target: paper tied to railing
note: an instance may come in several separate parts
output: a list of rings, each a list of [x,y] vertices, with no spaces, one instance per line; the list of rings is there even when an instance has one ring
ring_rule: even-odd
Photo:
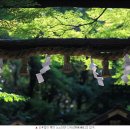
[[[51,65],[51,61],[50,56],[46,56],[46,60],[42,65],[42,67],[45,67]]]
[[[93,74],[94,78],[97,78],[99,74],[95,71],[93,71]]]
[[[40,71],[41,75],[42,74],[46,73],[46,71],[50,70],[50,67],[48,66],[44,66]]]
[[[130,69],[129,71],[126,69],[124,69],[123,74],[125,75],[129,75],[130,73]]]
[[[103,86],[104,86],[103,79],[103,77],[98,77],[99,74],[96,72],[97,68],[97,65],[93,63],[92,57],[90,57],[91,63],[89,67],[91,71],[92,70],[94,78],[96,78],[98,83],[98,85]]]
[[[91,63],[90,66],[90,70],[96,71],[97,67],[96,68],[97,65],[93,63]]]
[[[130,65],[130,59],[128,54],[127,53],[124,57],[125,64],[126,66]]]
[[[124,57],[124,64],[123,69],[124,69],[123,74],[124,75],[120,78],[126,83],[129,81],[128,76],[130,73],[130,59],[128,54],[127,53]]]
[[[89,67],[90,69],[91,70],[95,72],[96,72],[97,66],[96,68],[97,65],[93,63],[92,57],[90,57],[91,63]]]
[[[120,78],[126,83],[128,82],[128,75],[124,75]]]
[[[41,72],[37,74],[36,75],[38,82],[39,83],[40,83],[44,82],[44,78],[43,78],[42,74],[46,73],[49,69],[50,71],[50,66],[48,65],[51,65],[51,61],[50,56],[46,56],[46,60],[45,61],[42,65],[43,68],[39,71]]]
[[[98,84],[101,86],[104,86],[103,79],[104,81],[103,77],[97,77]]]
[[[41,73],[40,73],[36,74],[36,76],[39,84],[40,83],[44,82],[44,81],[43,77]]]

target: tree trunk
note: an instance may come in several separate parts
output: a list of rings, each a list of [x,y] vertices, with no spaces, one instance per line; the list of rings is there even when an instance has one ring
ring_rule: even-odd
[[[40,69],[42,69],[41,58],[43,57],[37,56],[34,56],[30,57],[28,64],[29,66],[30,82],[28,88],[28,93],[31,98],[33,96],[34,88],[37,82],[36,74],[39,73],[40,73]]]

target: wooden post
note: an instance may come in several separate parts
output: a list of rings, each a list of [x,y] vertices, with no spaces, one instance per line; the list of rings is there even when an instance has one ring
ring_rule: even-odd
[[[102,74],[102,75],[104,78],[111,77],[109,70],[109,62],[107,58],[104,58],[102,62],[103,67]]]
[[[64,73],[71,73],[73,71],[72,66],[70,62],[70,56],[66,54],[65,56],[64,54],[64,64],[63,69],[62,69]]]
[[[24,76],[28,75],[28,70],[27,69],[28,65],[27,62],[27,58],[22,58],[22,64],[20,72],[20,74]]]

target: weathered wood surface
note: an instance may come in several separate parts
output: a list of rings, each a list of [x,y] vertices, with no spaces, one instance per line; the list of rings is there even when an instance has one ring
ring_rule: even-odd
[[[14,58],[18,58],[32,55],[43,54],[67,54],[65,53],[72,55],[86,55],[90,56],[90,55],[96,58],[110,57],[107,59],[115,59],[123,57],[124,54],[130,52],[130,39],[86,39],[78,38],[62,39],[46,38],[42,38],[40,39],[36,39],[18,40],[8,40],[6,39],[0,40],[0,55],[1,57]]]

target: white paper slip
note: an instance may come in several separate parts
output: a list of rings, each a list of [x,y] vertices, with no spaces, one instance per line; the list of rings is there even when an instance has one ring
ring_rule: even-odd
[[[98,84],[101,86],[104,86],[103,79],[103,77],[97,77]]]
[[[129,65],[125,64],[124,64],[122,68],[125,69],[127,65],[128,66]]]
[[[39,83],[40,83],[44,82],[43,75],[42,77],[41,73],[40,73],[36,74],[36,75],[38,82]]]
[[[93,74],[94,78],[97,78],[98,73],[94,71],[93,70]]]
[[[97,67],[96,68],[97,65],[93,63],[91,63],[89,69],[90,67],[90,70],[96,71]]]
[[[130,74],[130,70],[128,71],[129,70],[125,70],[123,71],[124,75],[126,75]]]
[[[130,71],[130,65],[128,66],[126,66],[125,69],[126,71]]]
[[[47,55],[45,63],[46,62],[51,62],[51,59],[49,55],[48,57]]]
[[[129,55],[128,54],[125,54],[124,58],[123,56],[124,60],[126,60],[124,59],[129,58]]]
[[[130,60],[129,62],[125,62],[126,66],[130,66]]]
[[[124,57],[124,61],[125,60],[129,59],[129,55],[127,53]]]
[[[124,58],[125,62],[126,65],[130,65],[130,59],[128,54],[126,54]]]
[[[130,65],[130,59],[124,62],[126,66]]]
[[[50,59],[50,56],[47,56],[46,59],[46,61],[50,61],[51,57]]]
[[[128,78],[127,75],[123,75],[121,78],[126,84],[128,82]]]
[[[42,63],[42,67],[48,66],[52,64],[50,63],[52,62],[48,61],[44,63]]]
[[[96,72],[97,68],[96,66],[91,69],[95,72]]]
[[[41,75],[42,74],[46,73],[46,71],[50,70],[50,67],[48,66],[43,67],[40,71]]]

